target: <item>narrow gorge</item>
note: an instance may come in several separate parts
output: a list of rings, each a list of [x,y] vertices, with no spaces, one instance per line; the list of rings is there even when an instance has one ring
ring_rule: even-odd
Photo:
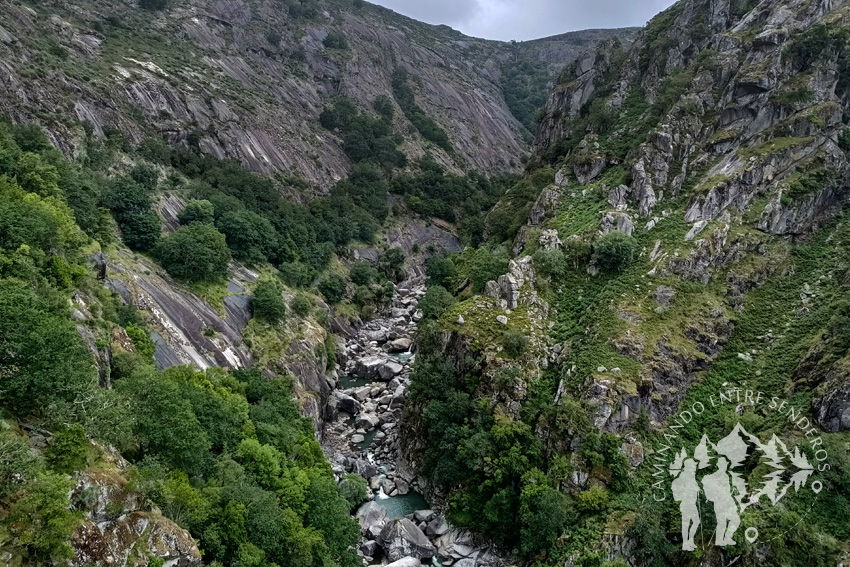
[[[678,0],[639,28],[579,31],[521,42],[474,39],[446,26],[431,26],[361,0],[0,0],[0,567],[820,567],[850,565],[850,63],[850,0]],[[538,15],[550,21],[563,7],[552,5]]]

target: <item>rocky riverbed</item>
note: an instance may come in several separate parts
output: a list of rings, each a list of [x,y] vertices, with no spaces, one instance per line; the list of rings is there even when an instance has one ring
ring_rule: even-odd
[[[322,443],[337,476],[353,473],[363,475],[369,485],[369,500],[355,512],[363,535],[358,551],[365,565],[390,565],[394,567],[418,567],[423,564],[465,567],[497,567],[504,563],[487,544],[479,542],[468,532],[450,526],[440,510],[431,510],[420,492],[424,492],[414,472],[406,469],[400,453],[399,428],[415,356],[413,338],[421,313],[417,306],[425,291],[424,279],[416,278],[397,285],[392,307],[377,318],[364,324],[346,340],[344,360],[336,385],[325,408]]]

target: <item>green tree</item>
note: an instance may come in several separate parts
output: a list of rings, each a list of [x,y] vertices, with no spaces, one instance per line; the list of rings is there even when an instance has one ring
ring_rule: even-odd
[[[525,556],[530,557],[549,550],[564,531],[575,512],[569,497],[551,487],[548,478],[540,470],[534,469],[524,475],[522,479],[523,485],[520,498],[520,516],[521,526],[520,531],[521,551]]]
[[[310,482],[306,500],[308,508],[305,517],[305,524],[321,531],[329,547],[331,563],[343,567],[359,567],[362,563],[355,550],[360,536],[359,526],[349,515],[350,510],[349,503],[339,495],[337,486],[330,474],[326,472],[310,471]]]
[[[42,466],[39,458],[32,453],[30,446],[26,439],[0,426],[0,500],[12,495],[26,482],[32,479]]]
[[[59,182],[61,178],[59,172],[55,166],[45,163],[41,156],[31,153],[24,153],[19,160],[17,176],[17,180],[21,187],[28,192],[34,193],[44,197],[58,197],[60,194]]]
[[[377,271],[372,266],[370,262],[366,260],[357,260],[352,266],[350,270],[349,276],[353,283],[359,286],[369,286],[377,277]]]
[[[78,514],[70,511],[69,495],[75,484],[73,480],[62,475],[44,472],[37,475],[32,482],[27,485],[22,497],[11,506],[6,522],[12,534],[18,538],[18,544],[26,549],[34,564],[48,564],[73,557],[73,551],[69,543],[71,535],[79,520]]]
[[[15,250],[23,244],[46,252],[55,251],[60,253],[83,244],[85,239],[74,221],[73,212],[59,199],[55,197],[44,198],[26,192],[4,176],[0,176],[0,248]]]
[[[457,270],[455,265],[451,258],[446,256],[434,256],[427,261],[426,268],[426,273],[428,277],[428,285],[437,285],[445,287],[449,286],[455,276]]]
[[[159,174],[157,170],[150,166],[141,164],[135,166],[128,172],[131,179],[138,183],[146,189],[152,192],[156,190],[159,180]]]
[[[98,380],[92,356],[66,313],[57,311],[27,288],[24,283],[14,280],[0,280],[0,391],[0,397],[6,406],[19,415],[33,414],[50,416],[59,406],[70,411],[84,410],[87,405],[88,394],[97,388]]]
[[[333,304],[339,303],[345,297],[347,285],[345,281],[340,275],[332,274],[321,279],[317,284],[317,288],[328,301]]]
[[[246,472],[252,476],[259,485],[267,489],[273,489],[277,487],[282,470],[281,466],[282,456],[278,450],[270,445],[264,445],[255,439],[245,439],[237,446],[236,458],[243,466]]]
[[[82,425],[75,424],[57,431],[46,453],[47,463],[54,472],[65,474],[71,474],[76,471],[84,469],[86,465],[89,443]]]
[[[225,277],[231,257],[225,238],[214,226],[197,222],[182,227],[172,234],[162,239],[156,248],[155,255],[166,270],[176,278],[187,281],[209,281]]]
[[[126,176],[115,180],[108,185],[103,196],[103,204],[112,211],[122,233],[123,240],[131,249],[143,251],[152,250],[159,240],[162,227],[160,218],[151,207],[151,199],[149,191],[130,177]]]
[[[405,252],[399,247],[393,247],[388,249],[379,255],[378,264],[379,269],[392,281],[398,281],[404,274],[404,267],[406,260]]]
[[[260,263],[274,259],[280,240],[279,235],[269,220],[252,211],[242,210],[240,211],[229,211],[223,214],[216,222],[216,227],[225,235],[227,243],[236,258],[253,263]]]
[[[272,325],[276,325],[280,323],[285,319],[286,313],[286,305],[282,295],[283,291],[280,285],[273,281],[269,280],[263,280],[257,285],[252,296],[252,303],[254,316],[263,321]]]
[[[382,94],[377,96],[373,104],[373,106],[378,115],[389,121],[393,120],[395,112],[395,107],[391,99],[387,96]]]
[[[131,412],[135,419],[135,432],[139,441],[141,454],[162,458],[165,463],[193,474],[197,474],[206,462],[211,445],[208,437],[198,420],[189,401],[185,397],[176,383],[155,370],[145,367],[138,367],[131,377],[120,380],[117,384],[118,391],[124,395],[130,404]]]
[[[338,486],[339,493],[349,504],[351,509],[357,508],[361,504],[367,500],[368,496],[368,486],[366,481],[360,474],[346,474]]]
[[[178,215],[178,219],[181,225],[187,225],[193,222],[198,222],[210,224],[214,222],[215,218],[215,209],[212,203],[207,200],[190,200]]]
[[[593,254],[592,261],[605,271],[613,273],[618,273],[624,270],[630,265],[633,260],[637,245],[634,238],[618,231],[613,231],[599,238],[596,243]]]
[[[456,300],[446,289],[441,286],[438,285],[429,287],[419,303],[419,307],[422,311],[423,317],[430,319],[439,319],[447,310],[453,306]]]
[[[547,250],[539,250],[534,254],[533,259],[534,265],[540,272],[551,280],[556,281],[564,276],[566,269],[566,262],[564,254],[560,249],[554,248]]]

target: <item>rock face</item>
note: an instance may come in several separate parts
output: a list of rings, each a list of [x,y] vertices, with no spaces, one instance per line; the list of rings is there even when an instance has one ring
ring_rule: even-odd
[[[383,547],[388,558],[392,561],[397,561],[406,557],[413,557],[419,560],[429,559],[435,555],[436,549],[427,537],[411,520],[405,518],[387,523],[382,530],[377,540]]]
[[[439,159],[453,168],[508,172],[519,170],[519,156],[527,152],[526,132],[505,104],[500,85],[502,63],[516,58],[545,62],[554,77],[567,64],[601,40],[616,36],[631,37],[635,30],[583,32],[515,45],[466,37],[445,27],[428,26],[367,3],[358,8],[322,0],[313,18],[291,15],[273,0],[192,0],[176,3],[160,13],[141,10],[135,4],[110,0],[85,9],[73,5],[33,3],[34,11],[6,0],[0,3],[6,28],[0,30],[0,67],[4,89],[0,89],[0,111],[24,122],[60,108],[91,124],[92,131],[100,138],[113,127],[123,132],[133,144],[141,141],[148,130],[166,132],[173,142],[194,143],[211,155],[236,158],[255,172],[299,175],[324,190],[348,173],[349,165],[336,134],[321,129],[316,121],[327,98],[343,93],[370,110],[377,94],[392,95],[391,76],[395,66],[403,66],[422,79],[416,95],[418,104],[448,132],[458,157],[439,151]],[[52,36],[67,54],[68,67],[59,66],[50,79],[31,79],[24,62],[42,57],[31,37]],[[120,29],[103,20],[108,15],[122,27],[139,29],[137,51],[112,61],[109,49]],[[80,150],[80,132],[53,120],[44,120],[57,146],[74,155]],[[326,49],[324,40],[332,30],[345,34],[349,49]],[[404,149],[413,158],[423,155],[425,143],[419,135],[410,135]],[[397,109],[397,128],[404,133],[411,127]],[[71,71],[76,64],[88,67],[85,79]]]
[[[550,148],[564,138],[582,139],[583,133],[573,133],[561,116],[575,116],[601,87],[614,88],[604,99],[614,112],[625,108],[628,89],[642,88],[653,100],[666,76],[688,70],[679,101],[670,106],[625,166],[631,170],[632,185],[610,191],[609,204],[616,212],[630,208],[645,217],[691,187],[685,220],[690,223],[707,223],[731,208],[743,210],[761,196],[771,197],[758,222],[759,230],[779,235],[803,234],[812,230],[822,220],[835,214],[848,199],[847,185],[850,166],[844,151],[837,147],[838,133],[844,126],[842,118],[846,87],[828,61],[808,65],[783,54],[811,28],[828,21],[828,27],[846,25],[847,14],[831,2],[766,2],[739,21],[728,1],[685,0],[674,5],[652,34],[660,34],[678,47],[674,55],[653,52],[642,35],[620,61],[611,57],[616,48],[600,50],[591,64],[578,59],[565,75],[568,82],[550,97],[537,139],[538,151]],[[591,182],[605,169],[598,166],[613,150],[599,143],[594,132],[579,142],[569,158],[582,185]],[[797,80],[811,101],[804,104],[783,103],[781,94],[794,90]],[[830,172],[801,192],[797,170]],[[603,220],[603,233],[614,229],[631,232],[610,213]],[[711,65],[694,64],[694,58],[701,52],[710,54]],[[696,171],[701,173],[695,184],[684,183]],[[740,34],[753,34],[754,40],[742,40]],[[702,33],[707,24],[711,33]]]
[[[151,557],[160,558],[170,565],[191,566],[202,566],[201,554],[196,544],[188,532],[153,510],[141,495],[127,491],[125,478],[116,470],[111,472],[105,470],[79,473],[76,486],[71,496],[72,501],[82,499],[87,502],[84,520],[75,531],[71,541],[76,556],[72,563],[79,566],[104,562],[121,567],[144,567],[148,565]]]
[[[140,257],[123,250],[108,260],[107,285],[120,296],[122,300],[149,314],[149,323],[156,334],[152,337],[156,344],[155,360],[160,369],[182,364],[191,364],[201,369],[218,366],[232,369],[250,367],[253,362],[251,351],[243,342],[243,331],[251,317],[249,296],[239,293],[226,299],[224,316],[205,301],[174,282]],[[245,269],[234,269],[231,287],[244,291],[247,282],[256,281],[257,275]],[[208,329],[214,331],[210,337]]]
[[[743,310],[743,295],[766,280],[773,267],[762,264],[742,279],[736,267],[746,258],[764,254],[771,237],[805,237],[837,216],[850,198],[850,160],[838,140],[847,133],[843,118],[847,111],[850,89],[837,68],[837,53],[825,52],[816,61],[794,56],[795,50],[820,28],[843,29],[850,21],[846,5],[827,0],[782,2],[775,0],[762,2],[743,15],[731,0],[682,0],[652,22],[628,50],[612,44],[572,63],[549,99],[537,134],[535,163],[543,165],[543,156],[558,155],[561,169],[555,181],[564,195],[555,211],[571,208],[570,200],[582,198],[582,207],[600,211],[599,233],[652,234],[673,220],[684,225],[675,240],[661,235],[643,252],[652,262],[647,277],[666,277],[705,285],[728,273],[729,291],[687,324],[667,328],[683,340],[647,340],[642,317],[621,309],[624,330],[607,339],[617,352],[641,363],[641,371],[629,388],[598,373],[587,377],[583,393],[596,408],[595,425],[609,431],[623,431],[642,410],[661,425],[674,411],[699,372],[709,368],[733,330],[725,309]],[[824,428],[836,431],[847,427],[845,381],[835,380],[820,389],[814,408]],[[540,244],[544,249],[561,248],[572,237],[590,244],[594,237],[570,233],[569,223],[553,235],[552,224],[541,224]],[[656,314],[677,310],[677,287],[660,282],[648,290]],[[587,104],[599,104],[618,125],[615,129],[581,120]],[[487,287],[487,294],[514,304],[515,289],[508,275]],[[628,118],[634,92],[644,93],[656,112],[635,120]],[[614,166],[631,174],[629,184],[606,185],[606,175]],[[664,100],[664,88],[674,77],[681,81],[675,96]],[[789,102],[788,93],[796,89],[804,94],[805,102]],[[670,48],[654,49],[663,40]],[[568,173],[578,181],[571,188]],[[627,152],[617,145],[630,144]]]

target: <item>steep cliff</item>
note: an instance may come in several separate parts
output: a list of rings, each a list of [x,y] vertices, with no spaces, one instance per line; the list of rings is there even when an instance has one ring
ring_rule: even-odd
[[[167,3],[166,10],[149,12],[130,2],[63,2],[23,4],[7,1],[0,6],[6,17],[0,29],[3,91],[0,97],[0,110],[20,121],[38,121],[50,131],[55,144],[69,154],[80,153],[83,137],[77,121],[88,121],[98,136],[118,130],[134,145],[153,134],[164,134],[175,143],[191,143],[216,156],[236,158],[255,172],[302,177],[323,191],[347,174],[350,164],[336,135],[319,127],[318,117],[328,98],[344,94],[370,110],[378,94],[392,96],[391,77],[395,67],[407,68],[414,79],[417,104],[450,135],[451,151],[439,151],[441,161],[458,170],[474,169],[485,173],[519,171],[521,157],[529,151],[526,132],[505,103],[501,79],[503,64],[511,60],[545,61],[544,81],[601,39],[621,36],[626,42],[634,30],[582,32],[540,42],[512,44],[470,38],[445,27],[428,26],[367,3],[352,4],[342,0],[287,3],[274,0],[193,0]],[[396,127],[404,134],[404,150],[414,159],[433,146],[416,133],[412,124],[398,111]]]
[[[488,246],[451,258],[452,269],[435,264],[429,284],[449,289],[457,302],[444,302],[434,328],[420,334],[420,367],[414,375],[406,419],[408,455],[431,481],[433,495],[447,506],[450,520],[496,537],[521,556],[572,566],[624,560],[628,565],[725,564],[736,554],[742,564],[837,563],[848,532],[844,522],[832,522],[830,510],[846,506],[850,485],[829,473],[833,489],[829,505],[800,489],[780,511],[766,501],[745,520],[763,532],[806,518],[793,534],[727,549],[707,546],[700,557],[680,551],[678,503],[654,504],[653,483],[663,491],[669,480],[664,462],[644,459],[671,443],[696,446],[703,434],[713,439],[739,420],[755,435],[797,437],[793,421],[787,424],[750,400],[732,407],[712,407],[710,397],[729,387],[788,396],[820,434],[847,431],[846,343],[842,342],[850,242],[843,213],[850,196],[848,46],[850,8],[845,1],[760,2],[683,0],[655,18],[629,48],[610,41],[590,55],[577,59],[561,76],[545,107],[527,177],[488,214]],[[669,428],[680,410],[705,406],[681,432]],[[846,437],[825,435],[818,441],[836,450]],[[815,559],[801,541],[824,541]]]

